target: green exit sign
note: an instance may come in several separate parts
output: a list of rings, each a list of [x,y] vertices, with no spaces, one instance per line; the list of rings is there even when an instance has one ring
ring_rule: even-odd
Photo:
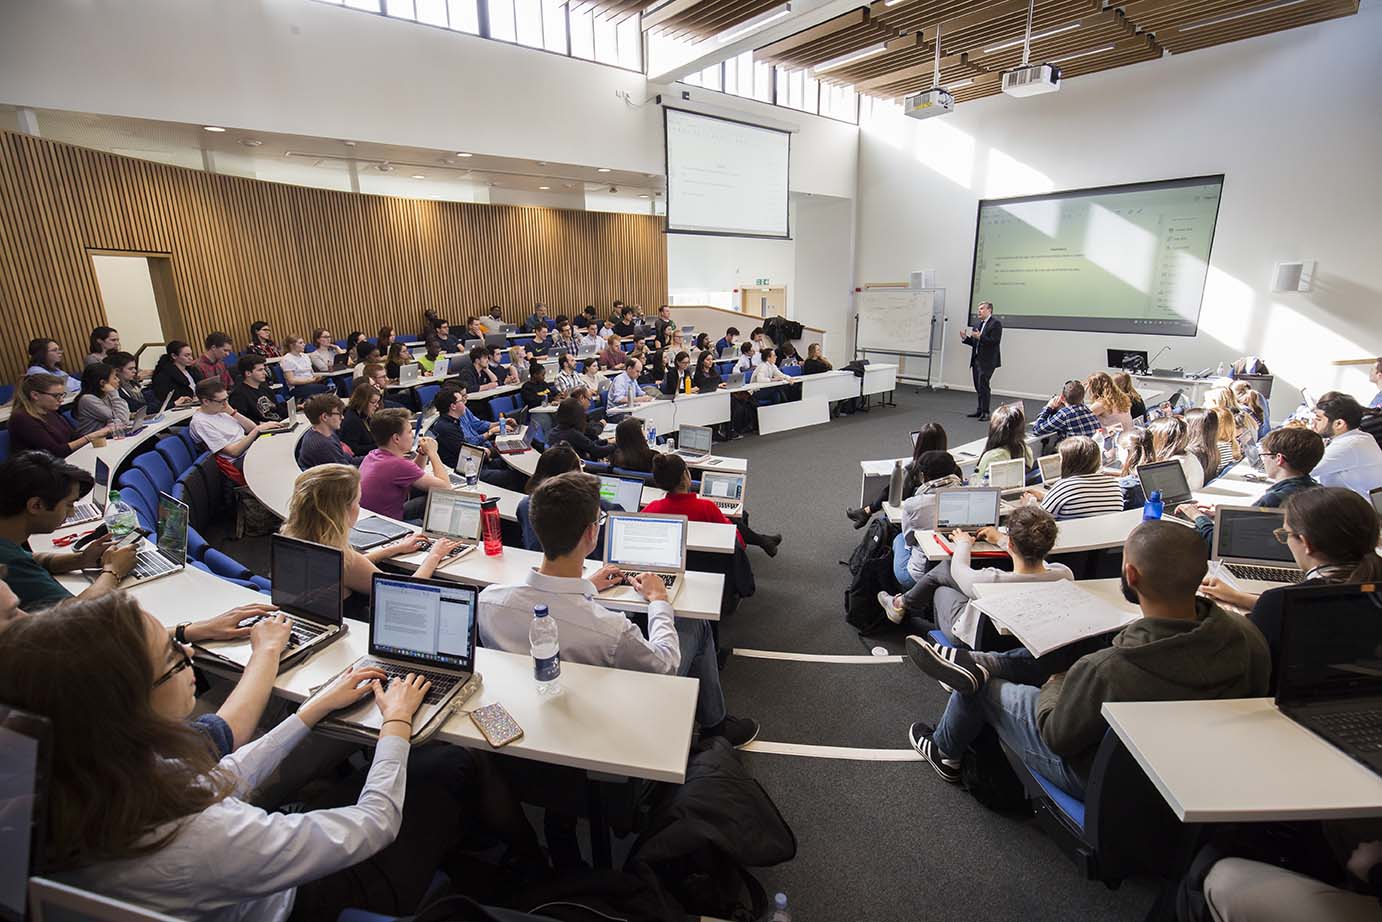
[[[770,280],[767,278],[760,278],[755,280],[755,285],[760,286],[767,286]]]

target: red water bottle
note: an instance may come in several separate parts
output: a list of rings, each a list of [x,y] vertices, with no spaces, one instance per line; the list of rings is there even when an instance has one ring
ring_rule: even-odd
[[[498,497],[482,500],[481,521],[481,530],[485,554],[489,556],[501,556],[503,551],[501,519],[498,508]]]

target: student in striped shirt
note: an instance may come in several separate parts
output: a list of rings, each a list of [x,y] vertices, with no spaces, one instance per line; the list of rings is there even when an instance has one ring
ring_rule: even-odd
[[[1063,437],[1078,436],[1090,436],[1099,430],[1100,424],[1098,419],[1085,404],[1085,388],[1083,382],[1072,380],[1066,382],[1061,392],[1049,401],[1031,426],[1031,432],[1035,435],[1059,434]]]
[[[1061,477],[1040,499],[1040,505],[1058,521],[1123,511],[1122,493],[1117,478],[1102,472],[1102,449],[1094,440],[1085,436],[1074,436],[1062,440],[1058,447],[1061,463]],[[1029,496],[1038,497],[1036,491],[1029,491]]]

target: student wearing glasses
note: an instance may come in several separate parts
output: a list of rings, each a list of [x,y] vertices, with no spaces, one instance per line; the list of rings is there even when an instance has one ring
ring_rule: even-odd
[[[336,345],[329,330],[318,328],[313,331],[312,338],[315,348],[308,356],[314,371],[323,374],[334,370],[337,354],[343,354],[343,350]]]
[[[269,422],[255,424],[252,420],[236,411],[229,403],[225,386],[218,379],[208,379],[198,383],[197,390],[199,406],[189,422],[189,428],[193,437],[215,455],[217,464],[223,473],[237,485],[245,485],[244,475],[240,468],[245,453],[261,432],[276,424]]]
[[[1260,443],[1260,455],[1266,476],[1273,483],[1250,505],[1262,508],[1278,508],[1294,493],[1320,485],[1310,474],[1324,454],[1324,442],[1313,430],[1284,428],[1270,432]],[[1214,506],[1209,504],[1185,503],[1177,507],[1177,511],[1194,521],[1197,529],[1211,546],[1214,532]]]
[[[259,319],[250,325],[250,340],[245,353],[260,355],[265,358],[276,358],[280,356],[272,328],[268,322]]]
[[[106,438],[111,432],[111,425],[105,425],[80,436],[60,411],[68,393],[64,378],[46,374],[28,374],[21,379],[15,393],[15,408],[8,422],[12,451],[41,450],[61,459],[96,439]]]
[[[345,907],[358,907],[393,915],[413,913],[447,853],[459,846],[471,818],[477,816],[536,867],[544,864],[530,829],[482,759],[457,746],[434,746],[410,753],[411,721],[431,685],[414,673],[392,681],[378,669],[351,669],[337,677],[270,732],[219,760],[203,733],[186,722],[196,702],[189,647],[170,641],[166,628],[128,595],[117,593],[75,602],[10,623],[0,652],[0,699],[49,718],[57,737],[50,773],[52,796],[66,808],[49,820],[50,867],[72,884],[168,914],[205,920],[255,919],[275,922],[335,919]],[[267,812],[247,800],[324,717],[371,696],[383,718],[368,773],[309,802],[309,809],[298,813]]]
[[[27,349],[29,364],[25,374],[46,374],[62,378],[67,393],[77,393],[80,389],[80,380],[70,374],[62,368],[63,350],[56,340],[48,338],[37,338],[30,341]]]
[[[311,427],[303,436],[297,448],[298,465],[304,470],[324,464],[341,464],[358,466],[363,457],[354,455],[344,444],[339,433],[344,418],[345,404],[333,394],[319,394],[308,399],[303,408]]]

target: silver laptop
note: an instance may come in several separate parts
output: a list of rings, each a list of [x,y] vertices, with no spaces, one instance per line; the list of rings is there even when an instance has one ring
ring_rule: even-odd
[[[1220,505],[1216,508],[1212,559],[1220,561],[1233,576],[1245,579],[1282,583],[1299,583],[1304,577],[1303,571],[1298,568],[1288,547],[1275,539],[1274,530],[1284,526],[1284,510],[1255,507],[1240,507]]]
[[[1043,484],[1050,485],[1060,479],[1061,471],[1061,459],[1059,453],[1038,457],[1038,466]]]
[[[736,517],[742,514],[744,508],[747,474],[728,472],[705,472],[701,478],[700,497],[716,504],[727,517]]]
[[[467,458],[475,458],[477,472],[481,471],[489,455],[484,447],[463,444],[458,453],[456,464],[450,477],[451,484],[460,488],[466,487],[465,466]]]
[[[422,524],[422,532],[427,542],[418,550],[425,552],[431,548],[432,542],[441,538],[456,540],[463,542],[445,559],[454,560],[474,550],[478,543],[481,533],[481,500],[477,495],[447,490],[432,489],[428,493]]]
[[[438,379],[446,378],[450,373],[450,358],[445,355],[440,355],[434,360],[432,376]]]
[[[287,402],[286,406],[287,416],[282,422],[276,423],[270,427],[263,430],[263,434],[268,434],[293,431],[297,426],[297,402],[295,397],[290,397]]]
[[[627,478],[623,478],[602,474],[599,478],[600,484],[600,498],[617,506],[625,512],[638,512],[641,508],[641,501],[643,486],[643,481]]]
[[[678,428],[677,441],[677,448],[673,453],[690,462],[711,463],[712,430],[708,427],[689,425],[683,425]]]
[[[667,588],[668,601],[674,600],[684,582],[688,521],[687,516],[640,513],[626,513],[610,512],[606,520],[604,563],[618,568],[627,577],[641,573],[657,575]],[[628,583],[609,588],[599,594],[600,598],[638,602],[645,601]]]
[[[150,424],[159,421],[167,411],[174,398],[174,392],[170,391],[165,397],[157,413],[151,416],[146,416],[143,423]]]
[[[745,372],[735,371],[729,374],[726,383],[728,387],[733,388],[742,386],[745,382]]]
[[[494,440],[495,447],[499,452],[507,454],[520,453],[531,448],[534,436],[532,428],[523,424],[514,432],[496,436]]]
[[[94,481],[90,499],[77,501],[61,527],[75,526],[101,520],[103,518],[109,487],[110,469],[107,463],[99,457],[95,460]]]
[[[185,568],[189,521],[189,506],[166,494],[160,493],[158,501],[158,517],[156,543],[141,541],[136,557],[135,565],[120,587],[127,588],[178,572]]]
[[[936,531],[943,534],[955,529],[975,530],[985,527],[997,527],[999,519],[1000,490],[991,487],[983,488],[951,488],[936,491]]]
[[[271,603],[292,620],[290,643],[280,657],[280,671],[325,647],[347,633],[343,618],[344,580],[344,552],[339,549],[276,534],[271,536]]]
[[[432,720],[471,696],[481,683],[474,670],[477,629],[478,588],[455,582],[375,573],[372,582],[368,655],[357,660],[350,668],[375,668],[384,672],[391,681],[413,673],[424,677],[432,684],[411,720],[414,737],[428,729]],[[371,695],[331,718],[377,731],[383,718]]]
[[[1145,498],[1150,498],[1154,492],[1159,491],[1163,502],[1164,514],[1185,519],[1174,510],[1179,504],[1194,502],[1183,468],[1179,462],[1175,459],[1141,465],[1136,470]]]
[[[409,385],[416,384],[420,378],[421,367],[416,363],[410,363],[400,367],[399,372],[399,385]]]
[[[1026,458],[1020,457],[1009,460],[992,462],[987,469],[989,487],[999,489],[1003,497],[1009,497],[1024,492],[1026,487]]]

